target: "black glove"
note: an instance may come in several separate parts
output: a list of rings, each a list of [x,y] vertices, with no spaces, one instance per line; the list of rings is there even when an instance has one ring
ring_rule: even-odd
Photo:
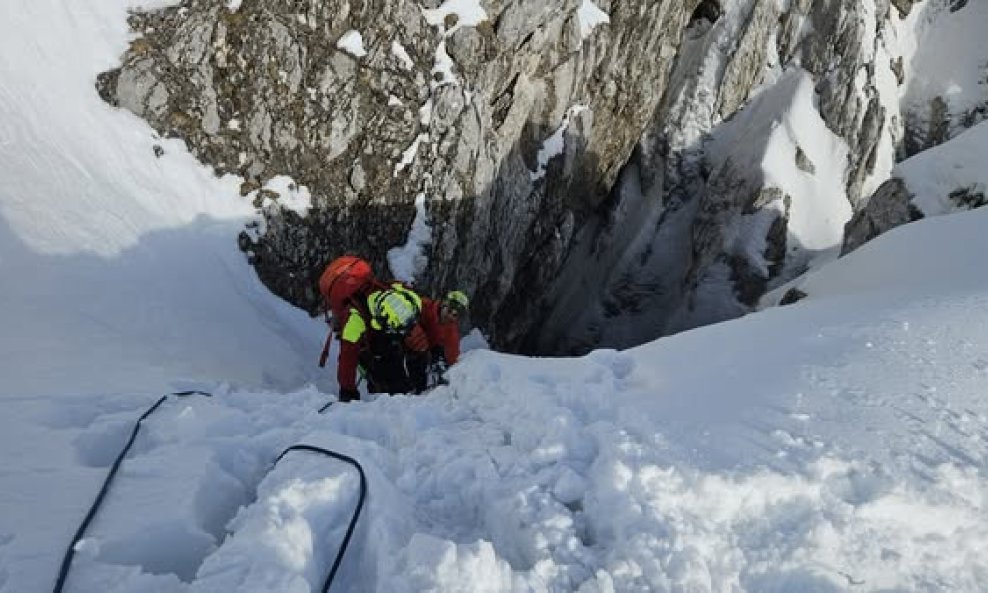
[[[352,401],[359,401],[360,397],[360,392],[356,389],[341,389],[339,395],[339,402],[344,403]]]
[[[430,386],[444,385],[448,384],[445,374],[448,369],[448,364],[445,357],[444,349],[441,347],[434,347],[430,352],[431,358],[428,375],[428,381]]]
[[[444,364],[446,364],[445,350],[442,346],[435,346],[430,350],[430,354],[431,362],[434,363],[440,361]]]

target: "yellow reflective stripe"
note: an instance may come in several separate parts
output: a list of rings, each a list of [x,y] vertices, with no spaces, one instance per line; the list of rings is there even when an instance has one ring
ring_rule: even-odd
[[[393,283],[389,289],[372,292],[367,299],[368,307],[371,318],[371,327],[376,330],[384,330],[383,323],[395,329],[402,328],[421,313],[421,298],[418,294],[399,283]]]
[[[416,292],[407,288],[400,283],[395,283],[391,286],[405,296],[413,303],[415,308],[420,311],[421,309],[421,298]]]
[[[362,337],[366,330],[366,325],[364,320],[356,309],[351,309],[346,323],[342,332],[342,340],[352,343],[357,343]]]
[[[368,309],[371,317],[371,324],[374,330],[382,330],[379,322],[377,321],[377,317],[381,314],[379,300],[382,294],[382,291],[374,291],[367,298]]]

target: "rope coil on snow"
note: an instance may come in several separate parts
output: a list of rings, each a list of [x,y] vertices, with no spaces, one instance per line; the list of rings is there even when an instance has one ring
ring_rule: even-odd
[[[63,589],[75,555],[76,547],[96,515],[124,459],[134,443],[144,420],[157,411],[169,396],[183,397],[196,394],[211,397],[210,393],[194,390],[170,393],[161,397],[139,417],[127,442],[116,458],[93,503],[75,533],[64,555],[53,593],[61,593]],[[360,493],[357,506],[347,529],[342,543],[322,589],[322,593],[327,593],[339,568],[354,531],[365,501],[367,488],[366,476],[362,467],[354,458],[332,451],[310,445],[300,444],[288,448],[281,453],[272,465],[272,469],[291,451],[301,450],[319,453],[350,464],[357,469],[360,479]],[[329,407],[328,403],[320,412]]]
[[[320,593],[327,593],[335,577],[351,539],[364,504],[366,498],[367,484],[366,478],[363,468],[355,459],[340,453],[314,446],[303,444],[299,444],[288,448],[279,455],[272,467],[282,460],[291,451],[306,451],[319,453],[350,464],[357,469],[360,480],[360,493],[356,507],[348,526],[339,550],[322,588]]]
[[[211,397],[213,394],[195,390],[176,392],[161,397],[138,419],[128,441],[115,460],[93,504],[90,508],[82,522],[77,529],[65,553],[53,592],[58,593],[62,591],[76,551],[76,547],[94,518],[108,491],[109,487],[125,457],[134,443],[143,421],[160,407],[170,395],[183,397],[195,394]]]

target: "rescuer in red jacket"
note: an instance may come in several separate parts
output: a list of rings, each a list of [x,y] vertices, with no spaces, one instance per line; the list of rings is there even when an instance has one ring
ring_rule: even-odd
[[[319,288],[326,301],[327,310],[333,313],[333,323],[341,342],[337,373],[340,389],[340,401],[344,402],[359,399],[357,387],[357,369],[361,369],[366,379],[369,391],[380,393],[419,393],[431,386],[445,381],[444,373],[449,364],[455,363],[459,356],[459,318],[466,310],[469,300],[461,291],[452,291],[439,302],[422,297],[409,287],[397,282],[383,283],[375,279],[368,262],[353,256],[343,256],[330,263],[320,279]],[[324,364],[329,344],[328,340],[320,364]]]

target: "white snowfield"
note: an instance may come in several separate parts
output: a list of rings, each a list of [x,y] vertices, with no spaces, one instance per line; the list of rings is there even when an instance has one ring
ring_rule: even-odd
[[[423,396],[385,397],[318,410],[334,398],[333,369],[315,369],[323,326],[271,296],[254,278],[236,247],[236,234],[252,214],[236,194],[237,179],[216,180],[175,142],[162,142],[138,119],[101,103],[92,87],[96,73],[111,66],[126,44],[126,0],[71,4],[55,0],[12,0],[0,24],[0,471],[0,593],[51,592],[66,547],[140,415],[165,392],[196,386],[214,396],[171,397],[145,422],[68,574],[65,593],[320,592],[358,499],[358,474],[346,463],[298,450],[271,467],[283,449],[302,442],[357,458],[367,473],[368,497],[331,592],[520,592],[982,592],[988,589],[988,363],[988,210],[961,213],[901,227],[799,282],[808,299],[622,352],[600,351],[579,359],[528,359],[475,349],[452,370],[450,385]]]

